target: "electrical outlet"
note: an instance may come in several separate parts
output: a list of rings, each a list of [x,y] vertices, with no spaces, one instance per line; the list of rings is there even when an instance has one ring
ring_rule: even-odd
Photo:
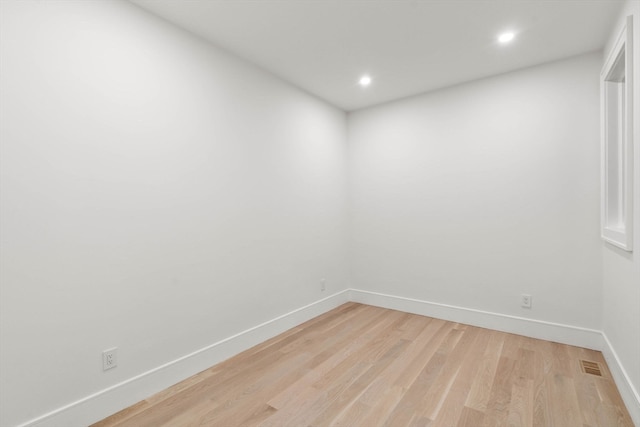
[[[326,290],[326,279],[321,279],[320,284],[320,288],[321,292],[327,291]]]
[[[103,371],[105,371],[116,367],[117,365],[117,348],[114,348],[103,351],[102,355],[103,361]]]
[[[521,307],[530,309],[532,306],[532,296],[527,294],[522,294],[521,297]]]

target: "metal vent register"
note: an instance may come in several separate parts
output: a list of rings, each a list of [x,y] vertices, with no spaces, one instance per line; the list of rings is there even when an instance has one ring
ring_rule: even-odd
[[[581,360],[580,362],[582,370],[584,373],[598,376],[602,376],[602,374],[600,366],[598,363],[584,360]]]

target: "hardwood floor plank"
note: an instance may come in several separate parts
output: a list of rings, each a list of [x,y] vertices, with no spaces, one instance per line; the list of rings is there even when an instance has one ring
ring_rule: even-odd
[[[350,355],[357,352],[368,343],[370,334],[376,334],[378,330],[385,328],[392,323],[401,315],[396,312],[395,316],[385,316],[379,319],[379,322],[371,322],[366,324],[367,326],[356,331],[357,335],[347,340],[343,343],[343,348],[334,352],[331,356],[326,358],[324,361],[313,368],[298,381],[287,388],[281,391],[270,399],[267,403],[272,406],[279,409],[296,397],[302,389],[310,386],[319,379],[334,368]],[[363,333],[368,330],[369,334]]]
[[[373,423],[377,420],[386,418],[397,401],[389,395],[393,394],[399,398],[403,392],[399,392],[400,388],[391,386],[402,374],[407,372],[410,366],[420,366],[415,359],[426,360],[421,354],[429,341],[442,329],[441,337],[444,339],[444,331],[445,322],[433,319],[426,319],[416,325],[415,332],[415,337],[410,343],[406,351],[396,357],[394,361],[373,380],[359,397],[356,405],[349,408],[332,422],[337,425],[365,425]],[[403,334],[402,339],[410,338],[409,334]],[[364,419],[369,414],[369,420]]]
[[[446,397],[450,397],[453,384],[464,364],[463,363],[468,356],[473,354],[472,349],[479,332],[479,328],[464,329],[463,334],[457,344],[449,354],[443,367],[433,384],[423,397],[419,413],[423,417],[434,421],[438,416]]]
[[[603,357],[599,352],[356,303],[347,303],[243,352],[101,421],[93,426],[104,427],[278,426],[419,426],[423,427],[538,426],[629,427],[633,425]],[[602,377],[582,372],[579,360],[595,361],[601,366]]]
[[[398,355],[404,352],[409,345],[409,341],[401,338],[395,345],[388,350],[383,356],[376,360],[370,365],[369,369],[354,382],[342,393],[338,396],[328,405],[324,406],[320,414],[308,425],[313,426],[323,426],[332,424],[333,420],[339,417],[342,411],[349,408],[356,400],[366,390],[368,385],[383,371],[391,364]]]
[[[359,400],[356,400],[346,408],[332,421],[329,425],[333,427],[347,427],[359,425],[363,425],[360,420],[371,410],[370,406],[364,403]]]
[[[517,357],[513,375],[511,399],[507,420],[509,426],[533,426],[534,392],[535,384],[534,386],[535,352],[521,347],[517,351]],[[520,345],[525,345],[523,340]]]
[[[456,329],[451,329],[433,355],[403,396],[387,419],[384,424],[389,426],[398,425],[409,425],[415,418],[419,418],[418,413],[421,409],[420,405],[425,394],[436,380],[440,372],[445,365],[447,357],[460,339],[464,332]]]
[[[598,423],[595,425],[604,425],[605,422],[612,426],[622,426],[633,425],[629,414],[612,379],[602,378],[595,378],[596,388],[601,399],[601,403],[598,407]]]
[[[553,425],[582,425],[582,416],[576,394],[575,384],[573,378],[558,374],[554,374],[553,379],[550,383],[552,394],[557,397],[551,401]]]
[[[552,361],[553,365],[553,370],[556,375],[561,375],[568,378],[573,378],[574,372],[572,368],[572,361],[568,350],[568,346],[553,342],[551,344],[552,353],[553,357]]]
[[[539,341],[538,343],[532,342],[528,348],[535,349],[533,362],[534,366],[534,393],[533,426],[543,426],[552,425],[550,401],[551,397],[547,384],[552,375],[552,367],[551,342]]]
[[[461,415],[456,426],[459,427],[476,427],[482,425],[484,417],[484,413],[475,409],[466,406],[462,408]]]
[[[465,406],[483,413],[486,411],[491,389],[504,343],[506,335],[496,331],[489,331],[490,337],[479,368],[469,391],[466,401]]]
[[[511,402],[512,388],[512,375],[515,368],[516,360],[506,357],[500,357],[491,389],[489,400],[487,404],[487,408],[483,422],[483,427],[499,427],[507,424],[507,419],[509,407]]]
[[[534,390],[533,380],[531,379],[520,378],[512,385],[511,400],[507,420],[509,426],[516,426],[529,427],[533,426]]]
[[[462,411],[476,373],[481,365],[483,356],[489,343],[490,335],[483,330],[477,329],[475,340],[472,345],[471,350],[466,354],[461,362],[461,366],[449,393],[447,393],[440,409],[432,424],[433,427],[438,427],[455,426],[462,415]]]
[[[415,357],[413,361],[400,374],[392,385],[407,389],[414,383],[418,375],[425,367],[437,351],[453,329],[452,323],[437,320],[433,325],[434,332],[431,338],[423,344],[421,351]]]
[[[306,425],[312,420],[341,393],[345,391],[357,378],[369,369],[372,363],[371,356],[381,351],[386,351],[385,346],[390,344],[383,338],[391,335],[400,336],[397,327],[406,321],[408,315],[398,312],[389,313],[389,318],[393,320],[375,333],[369,335],[365,334],[364,337],[371,337],[363,348],[361,352],[346,353],[344,358],[335,367],[316,375],[318,379],[311,384],[301,389],[290,399],[285,402],[278,402],[281,406],[270,404],[280,410],[261,425],[262,427],[291,425],[292,426]]]

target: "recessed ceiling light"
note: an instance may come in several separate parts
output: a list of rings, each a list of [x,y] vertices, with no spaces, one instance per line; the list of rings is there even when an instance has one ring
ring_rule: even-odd
[[[359,83],[361,86],[366,87],[370,85],[372,81],[371,77],[367,75],[365,75],[360,78]]]
[[[498,40],[500,43],[504,44],[508,43],[514,39],[515,35],[513,32],[506,32],[499,35]]]

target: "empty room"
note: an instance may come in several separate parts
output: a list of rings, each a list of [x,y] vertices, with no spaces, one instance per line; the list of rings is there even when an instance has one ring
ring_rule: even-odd
[[[527,426],[586,427],[640,426],[640,0],[0,0],[0,427],[313,426]]]

